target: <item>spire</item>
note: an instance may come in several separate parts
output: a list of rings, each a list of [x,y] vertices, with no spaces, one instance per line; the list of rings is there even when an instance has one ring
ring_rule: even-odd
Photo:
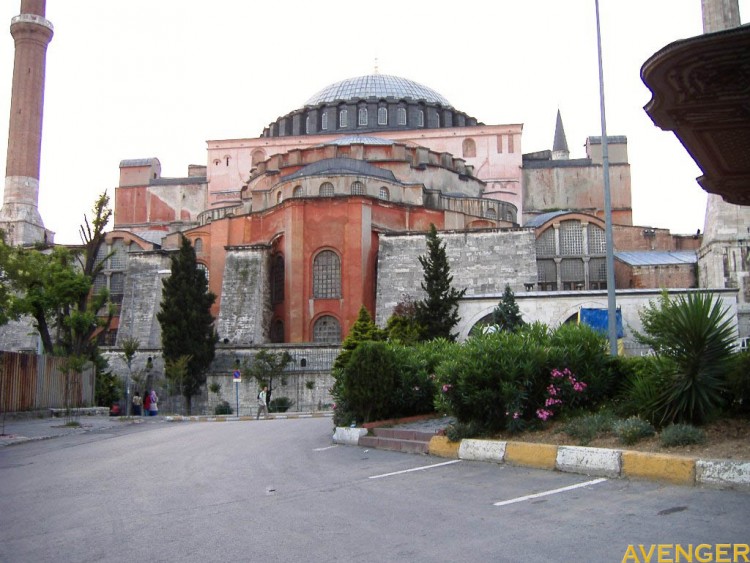
[[[565,160],[569,159],[569,151],[562,120],[559,108],[557,112],[555,131],[553,145],[553,153],[552,160]]]

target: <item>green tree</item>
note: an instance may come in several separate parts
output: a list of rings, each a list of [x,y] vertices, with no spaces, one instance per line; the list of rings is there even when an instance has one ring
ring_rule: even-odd
[[[421,341],[424,329],[417,320],[416,305],[415,301],[406,295],[403,300],[396,305],[386,324],[387,340],[407,346],[415,344]]]
[[[333,369],[336,370],[342,369],[348,361],[353,351],[361,342],[368,341],[376,341],[383,340],[385,336],[385,332],[376,325],[367,309],[361,305],[357,319],[342,344],[342,350],[334,362]]]
[[[525,325],[513,292],[507,283],[502,297],[497,307],[493,310],[492,319],[492,323],[497,326],[500,330],[514,332]]]
[[[254,356],[252,364],[243,366],[243,372],[257,381],[259,387],[268,386],[268,390],[266,400],[269,405],[274,388],[274,378],[282,378],[282,385],[286,384],[282,375],[286,366],[293,361],[292,357],[287,351],[277,352],[273,352],[266,350],[261,350]]]
[[[398,385],[397,370],[397,358],[392,348],[385,342],[364,341],[353,352],[349,361],[343,369],[343,383],[342,388],[343,398],[348,406],[349,414],[354,420],[368,422],[389,415],[393,406],[394,391]]]
[[[656,355],[658,376],[663,381],[653,409],[660,414],[659,424],[674,422],[701,424],[725,402],[726,377],[736,335],[736,328],[727,308],[723,309],[719,300],[706,293],[690,293],[672,300],[665,291],[657,303],[652,302],[639,313],[644,332],[636,332],[635,336],[638,341],[651,347]]]
[[[459,320],[458,311],[458,302],[464,296],[466,289],[459,291],[451,286],[453,278],[451,274],[445,250],[445,245],[438,236],[435,224],[430,224],[430,230],[426,236],[428,252],[426,256],[418,256],[424,271],[424,280],[421,285],[427,295],[424,299],[416,302],[416,316],[418,323],[424,327],[424,339],[445,338],[455,342],[456,335],[451,332]]]
[[[138,350],[140,345],[138,340],[132,337],[127,337],[122,342],[121,346],[123,351],[122,356],[126,363],[128,370],[128,379],[126,383],[126,416],[130,416],[130,405],[131,401],[130,396],[130,383],[133,379],[132,362]]]
[[[181,356],[190,356],[186,372],[180,383],[181,391],[186,400],[188,414],[190,414],[192,397],[198,394],[206,381],[208,369],[215,356],[215,347],[218,337],[213,325],[214,319],[210,312],[216,296],[208,290],[208,283],[204,272],[198,268],[195,251],[186,237],[182,236],[180,250],[171,257],[171,276],[164,280],[162,295],[161,310],[156,314],[161,327],[163,356],[166,363],[176,362]]]

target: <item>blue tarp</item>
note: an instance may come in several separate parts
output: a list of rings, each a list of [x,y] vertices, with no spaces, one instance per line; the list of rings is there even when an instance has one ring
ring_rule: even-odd
[[[608,334],[608,309],[581,308],[579,314],[579,322],[585,324],[606,335]],[[618,339],[624,337],[624,333],[621,309],[616,309],[616,330]]]

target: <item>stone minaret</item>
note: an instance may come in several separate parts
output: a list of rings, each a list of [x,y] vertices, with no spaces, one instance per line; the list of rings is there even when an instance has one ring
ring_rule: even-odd
[[[552,160],[568,160],[570,157],[568,146],[561,116],[560,110],[558,109],[557,113],[555,130],[552,153]]]
[[[699,252],[699,280],[701,287],[738,288],[738,320],[740,336],[747,337],[750,333],[750,206],[739,206],[725,202],[720,195],[708,194],[702,246]],[[702,0],[703,28],[704,33],[713,33],[741,25],[738,0]]]
[[[52,233],[46,230],[38,210],[39,180],[46,56],[47,47],[53,36],[53,26],[45,17],[46,0],[21,0],[21,14],[12,18],[10,30],[15,42],[15,51],[5,185],[2,208],[0,212],[0,228],[6,231],[6,241],[16,245],[27,245],[39,242],[51,242]]]

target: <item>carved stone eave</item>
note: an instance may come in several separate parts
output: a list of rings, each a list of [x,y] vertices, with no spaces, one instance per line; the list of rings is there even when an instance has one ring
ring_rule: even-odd
[[[703,35],[673,43],[660,50],[645,62],[641,69],[642,80],[654,95],[644,109],[657,126],[674,133],[704,173],[698,180],[702,188],[709,193],[720,195],[727,202],[739,205],[750,205],[750,24],[731,29]]]

